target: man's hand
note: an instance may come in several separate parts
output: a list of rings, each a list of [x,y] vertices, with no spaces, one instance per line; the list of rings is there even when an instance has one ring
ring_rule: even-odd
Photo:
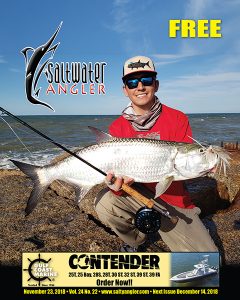
[[[135,180],[126,176],[120,177],[115,177],[112,171],[109,171],[106,176],[105,181],[108,187],[113,190],[116,191],[122,190],[121,189],[123,183],[129,185],[131,185],[134,181]]]

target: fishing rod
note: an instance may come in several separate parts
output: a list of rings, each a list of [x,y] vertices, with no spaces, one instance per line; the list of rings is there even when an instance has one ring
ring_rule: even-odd
[[[146,197],[128,185],[123,183],[121,188],[125,192],[141,202],[147,207],[140,209],[137,213],[135,222],[138,229],[143,232],[146,233],[156,232],[160,227],[160,222],[159,213],[164,216],[170,219],[173,224],[177,224],[178,218],[174,216],[170,216],[170,214],[167,210],[159,208],[160,207],[156,206],[153,200]],[[11,117],[26,127],[30,129],[42,137],[81,161],[89,166],[98,172],[107,177],[107,173],[93,165],[78,155],[49,137],[33,127],[21,119],[4,109],[4,108],[0,107],[0,111],[7,115]],[[158,229],[153,231],[153,227],[158,228]],[[114,178],[113,181],[114,184]]]
[[[62,145],[58,143],[49,137],[44,134],[27,123],[21,119],[7,111],[1,107],[0,106],[0,110],[4,113],[16,120],[20,123],[26,127],[27,127],[36,133],[52,143],[58,147],[62,149],[70,154],[76,158],[79,159],[97,171],[106,176],[107,174],[98,168],[91,164],[87,161],[80,157],[78,155]]]

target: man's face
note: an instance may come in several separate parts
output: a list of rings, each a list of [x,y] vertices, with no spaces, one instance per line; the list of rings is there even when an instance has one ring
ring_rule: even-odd
[[[142,79],[142,82],[140,81],[137,82],[137,86],[133,88],[129,88],[126,83],[123,88],[124,94],[132,101],[133,105],[143,108],[145,107],[150,108],[150,107],[154,102],[155,97],[155,93],[157,92],[159,85],[159,84],[158,80],[154,79],[152,83],[151,85],[144,85],[144,79]],[[151,77],[155,78],[154,77],[154,75],[150,73],[144,73],[140,72],[142,73],[137,73],[132,75],[127,78],[127,80],[137,79]],[[146,80],[147,84],[149,83]]]

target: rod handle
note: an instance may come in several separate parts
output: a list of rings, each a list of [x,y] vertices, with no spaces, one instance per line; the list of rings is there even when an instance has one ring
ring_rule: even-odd
[[[141,194],[137,191],[131,187],[126,184],[123,183],[122,186],[122,190],[126,192],[126,193],[130,195],[134,198],[138,200],[143,203],[146,207],[151,208],[153,208],[154,204],[154,202],[150,199],[149,199]]]
[[[151,209],[154,208],[154,201],[144,196],[134,189],[128,185],[123,183],[121,189],[131,196],[137,200],[138,200],[143,203],[146,207],[151,208]],[[178,221],[178,217],[176,216],[170,216],[168,212],[167,215],[164,210],[157,208],[159,209],[155,209],[158,211],[163,215],[167,217],[173,223],[171,224],[176,224]]]

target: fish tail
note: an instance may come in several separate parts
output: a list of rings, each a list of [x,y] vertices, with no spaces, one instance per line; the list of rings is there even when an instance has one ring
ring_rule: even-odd
[[[26,216],[30,214],[34,209],[36,207],[39,200],[42,196],[47,188],[49,184],[41,175],[43,174],[42,171],[43,168],[40,166],[33,165],[25,163],[19,161],[11,160],[22,172],[32,179],[34,186],[27,203],[27,205],[25,209],[25,214]]]

